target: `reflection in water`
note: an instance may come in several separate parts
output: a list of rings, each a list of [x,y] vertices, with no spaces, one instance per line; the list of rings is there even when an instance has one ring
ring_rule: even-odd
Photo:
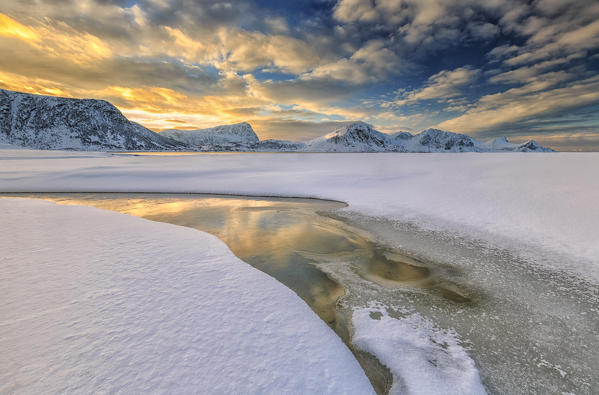
[[[378,248],[374,248],[372,258],[361,261],[359,266],[364,277],[370,280],[385,286],[393,286],[396,282],[415,281],[422,280],[428,278],[430,271],[429,269],[418,264],[418,262],[407,262],[408,259]]]
[[[378,394],[388,390],[392,380],[390,373],[375,357],[354,347],[350,342],[352,308],[366,306],[373,300],[390,308],[387,312],[400,318],[401,312],[394,312],[393,306],[413,306],[419,313],[446,328],[454,328],[470,342],[470,350],[481,370],[481,377],[490,393],[596,393],[598,307],[596,286],[540,269],[515,256],[479,245],[417,230],[408,225],[397,227],[395,223],[345,213],[345,218],[332,211],[345,206],[341,203],[304,199],[275,199],[208,195],[122,194],[39,194],[31,196],[61,203],[94,206],[159,221],[195,228],[214,234],[226,243],[239,258],[274,277],[298,294],[344,340],[364,369]],[[373,241],[372,234],[387,245],[409,245],[417,257],[426,257],[426,263],[406,256]],[[357,223],[369,233],[351,224]]]
[[[354,348],[349,339],[351,319],[346,316],[348,311],[337,307],[337,302],[345,293],[345,288],[328,275],[326,269],[328,263],[343,264],[366,280],[386,288],[403,287],[418,287],[422,289],[434,289],[436,293],[447,299],[460,303],[469,300],[443,286],[431,274],[431,269],[421,262],[406,257],[375,243],[365,232],[324,213],[343,207],[343,203],[310,199],[292,199],[258,198],[191,194],[134,194],[99,193],[95,194],[38,194],[30,197],[39,197],[63,204],[87,205],[137,216],[151,220],[194,228],[213,234],[225,242],[236,256],[260,270],[270,275],[297,293],[328,325],[332,327],[353,351],[378,393],[386,393],[390,387],[392,379],[389,371],[369,354]]]
[[[226,243],[236,256],[262,271],[274,277],[298,294],[320,317],[332,327],[336,326],[336,302],[344,293],[343,287],[318,268],[317,264],[328,261],[345,261],[355,266],[357,273],[367,279],[384,286],[393,286],[400,283],[426,286],[430,271],[423,264],[384,249],[372,241],[367,235],[345,223],[317,213],[344,207],[343,203],[306,199],[247,198],[213,195],[113,194],[71,194],[65,195],[47,194],[42,197],[62,204],[75,204],[88,205],[141,217],[151,220],[195,228],[213,234]]]

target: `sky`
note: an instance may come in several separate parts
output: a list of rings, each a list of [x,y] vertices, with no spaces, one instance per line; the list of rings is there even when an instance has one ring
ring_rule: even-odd
[[[562,150],[599,150],[599,0],[337,0],[255,1],[155,0],[0,0],[0,88],[58,96],[106,99],[115,105],[129,118],[155,131],[173,128],[192,129],[246,121],[250,122],[261,139],[276,138],[298,141],[320,136],[349,121],[363,120],[382,132],[417,131],[431,127],[462,133],[484,140],[506,135],[514,143],[534,138],[538,142]]]

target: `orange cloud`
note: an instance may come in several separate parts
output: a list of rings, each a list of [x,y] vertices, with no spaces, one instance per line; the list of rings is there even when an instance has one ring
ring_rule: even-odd
[[[12,37],[21,39],[27,41],[40,42],[40,37],[35,30],[24,25],[4,14],[0,13],[0,36]]]
[[[71,93],[62,85],[51,81],[37,78],[30,78],[23,76],[0,71],[0,88],[9,90],[25,92],[35,94],[55,96],[72,97]]]
[[[63,23],[58,23],[56,27],[48,25],[30,26],[26,26],[12,18],[4,14],[0,13],[0,36],[19,39],[36,48],[45,51],[45,53],[51,56],[64,58],[78,64],[91,62],[98,59],[107,58],[112,55],[112,51],[109,46],[97,37],[88,33],[81,33],[75,30]]]

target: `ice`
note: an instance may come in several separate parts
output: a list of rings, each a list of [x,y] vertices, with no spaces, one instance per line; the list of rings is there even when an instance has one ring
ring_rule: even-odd
[[[375,306],[354,310],[352,320],[355,330],[353,341],[356,346],[377,356],[392,372],[394,379],[390,394],[405,394],[448,395],[485,394],[475,363],[460,344],[454,333],[436,328],[431,322],[415,313],[404,313],[402,318],[394,318],[388,315],[386,308]]]
[[[0,393],[308,393],[373,393],[370,383],[351,353],[341,341],[294,293],[272,278],[239,261],[218,238],[195,230],[86,207],[57,205],[39,200],[2,198],[0,202],[1,221],[0,234],[0,288],[3,292],[0,313]]]
[[[514,264],[532,262],[559,273],[563,271],[595,283],[599,282],[599,204],[599,179],[595,174],[599,164],[599,153],[524,154],[520,153],[483,154],[236,154],[232,155],[204,154],[189,156],[138,156],[114,154],[3,149],[0,153],[0,192],[189,192],[310,197],[340,200],[348,203],[347,211],[415,225],[434,234],[455,235],[508,249],[511,253],[526,256],[526,260],[514,260]],[[476,392],[478,379],[470,360],[451,331],[436,330],[429,321],[419,316],[399,318],[381,313],[380,320],[373,319],[368,311],[356,310],[354,317],[357,333],[354,339],[360,346],[377,354],[396,373],[398,388],[425,388],[429,384],[435,388],[444,380],[453,388]],[[437,357],[446,355],[447,369],[434,370],[423,362],[427,351]],[[397,349],[376,332],[391,334],[391,338],[415,352],[389,355],[386,349]],[[402,371],[402,355],[424,364],[413,372]],[[237,292],[249,292],[243,297],[256,297],[253,283],[240,281]],[[481,267],[476,272],[502,269],[477,259],[471,266]],[[566,366],[548,359],[552,370],[560,377]],[[163,253],[154,245],[145,245],[149,257]],[[29,236],[21,242],[33,249],[37,248],[37,241]],[[444,354],[433,341],[448,345],[448,354]],[[2,217],[2,230],[15,228]],[[452,375],[457,367],[467,373],[462,377]],[[177,235],[169,231],[163,235],[167,240]],[[394,330],[401,330],[402,337],[393,337]],[[257,300],[261,303],[268,307],[271,300]],[[491,283],[500,277],[488,274]],[[42,244],[40,255],[47,254]],[[285,306],[290,313],[297,308]]]
[[[1,150],[0,191],[7,192],[91,192],[191,192],[310,197],[339,200],[349,203],[348,210],[394,220],[414,223],[423,228],[452,232],[508,247],[517,252],[530,255],[537,263],[599,281],[599,179],[595,171],[599,166],[599,153],[563,153],[541,154],[508,153],[416,154],[236,154],[232,155],[204,154],[193,156],[141,156],[20,150]]]

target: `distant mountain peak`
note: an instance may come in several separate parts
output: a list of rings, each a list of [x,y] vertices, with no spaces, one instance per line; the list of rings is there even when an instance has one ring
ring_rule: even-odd
[[[162,135],[194,147],[199,148],[211,145],[233,148],[235,146],[259,143],[259,139],[252,127],[247,121],[229,125],[222,125],[210,128],[191,130],[179,130],[177,129],[165,130],[159,133]]]
[[[353,122],[320,137],[306,142],[303,151],[326,152],[478,152],[511,151],[549,152],[553,150],[541,146],[533,141],[520,145],[509,143],[505,137],[497,139],[490,143],[481,142],[467,135],[434,128],[429,128],[415,134],[404,131],[391,134],[380,133],[369,124],[364,122]]]
[[[384,151],[389,135],[376,131],[369,123],[358,121],[346,125],[336,130],[321,137],[307,141],[305,150],[311,150],[327,152],[327,151],[364,152],[371,152]]]
[[[554,150],[550,148],[544,147],[537,143],[535,140],[531,139],[531,140],[518,146],[518,151],[525,152],[555,152]]]

